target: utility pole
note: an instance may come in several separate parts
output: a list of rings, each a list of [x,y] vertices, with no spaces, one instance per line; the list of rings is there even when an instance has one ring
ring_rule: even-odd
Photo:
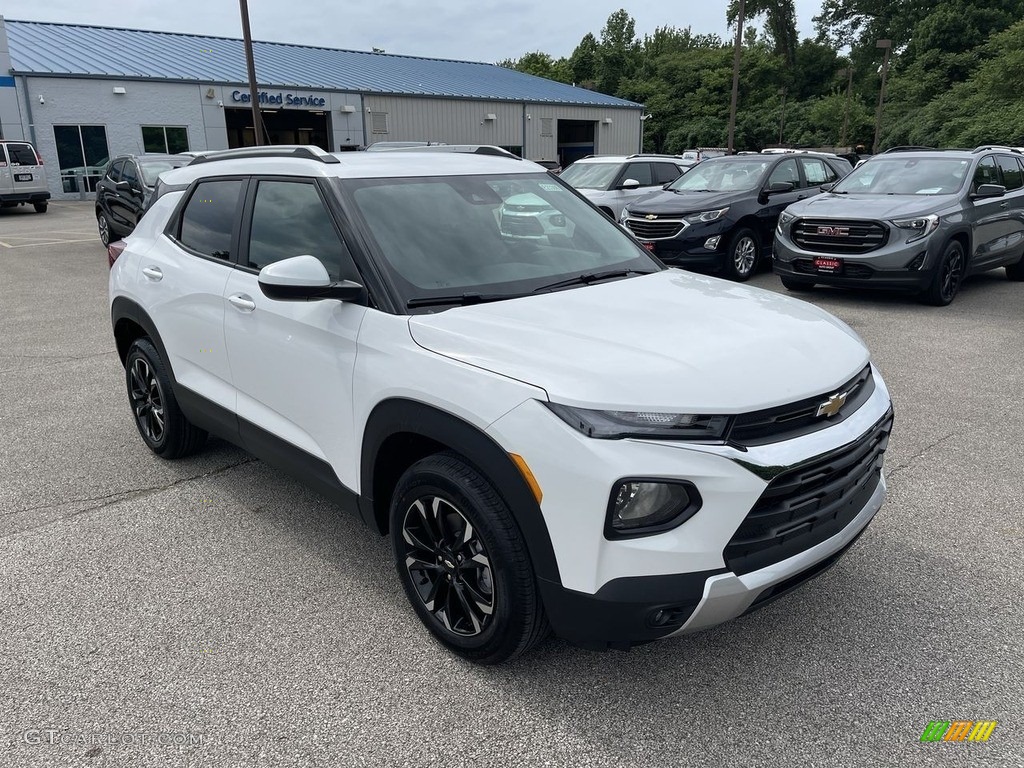
[[[782,97],[781,116],[780,121],[779,144],[780,148],[783,144],[783,141],[785,118],[787,92],[787,88],[780,88],[779,93]]]
[[[256,146],[263,145],[262,119],[260,113],[257,84],[251,37],[247,0],[239,0],[242,20],[244,45],[249,84],[255,141]]]
[[[852,85],[853,71],[852,60],[850,60],[849,65],[843,73],[847,75],[848,81],[844,106],[844,119],[840,146],[845,148],[847,145],[849,117],[850,100],[852,95]]]
[[[879,150],[879,142],[883,108],[885,93],[887,74],[892,46],[892,42],[889,38],[876,41],[876,47],[885,50],[881,76],[881,84],[877,109],[876,114],[874,142],[872,150],[873,154],[877,154]]]
[[[729,125],[728,130],[728,142],[727,146],[730,153],[735,151],[734,145],[736,117],[737,109],[739,72],[742,44],[743,27],[745,14],[745,0],[739,0],[737,22],[737,29],[734,50],[734,62]]]

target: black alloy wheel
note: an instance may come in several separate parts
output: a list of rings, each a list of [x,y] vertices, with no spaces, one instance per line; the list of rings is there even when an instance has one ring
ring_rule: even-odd
[[[166,435],[166,419],[163,393],[152,366],[142,355],[134,357],[128,370],[130,397],[133,411],[139,429],[148,444],[160,446]]]
[[[457,635],[468,637],[479,635],[493,619],[495,603],[493,578],[487,550],[471,524],[451,502],[439,496],[424,496],[415,500],[406,511],[402,527],[402,538],[405,543],[405,567],[412,583],[425,608],[445,629]]]
[[[932,282],[922,295],[923,300],[930,304],[937,306],[945,306],[951,303],[959,291],[966,273],[966,259],[964,249],[961,243],[956,240],[952,240],[946,246]]]
[[[97,213],[97,223],[100,240],[104,247],[110,246],[111,238],[109,223],[104,212],[101,211]]]

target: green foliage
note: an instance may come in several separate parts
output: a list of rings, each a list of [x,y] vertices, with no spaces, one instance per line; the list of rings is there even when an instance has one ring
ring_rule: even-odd
[[[875,44],[880,38],[893,40],[881,145],[974,146],[985,142],[1024,146],[1024,20],[1024,0],[825,0],[816,21],[817,39],[798,41],[794,0],[747,0],[744,29],[736,135],[736,149],[756,150],[781,143],[796,146],[841,146],[846,122],[846,146],[872,145],[883,52]],[[698,146],[725,146],[732,79],[733,42],[714,35],[694,34],[690,28],[663,26],[637,40],[635,22],[624,9],[610,15],[599,35],[586,34],[568,58],[555,59],[539,50],[501,64],[524,72],[593,89],[643,104],[653,116],[643,127],[646,151],[677,152]],[[735,25],[738,0],[731,0],[726,12],[729,22]],[[848,96],[848,66],[854,71]]]

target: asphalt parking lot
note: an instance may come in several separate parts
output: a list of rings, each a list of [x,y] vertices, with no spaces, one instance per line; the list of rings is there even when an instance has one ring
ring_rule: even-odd
[[[1024,490],[1020,459],[1024,438],[1024,286],[995,273],[970,280],[950,308],[925,307],[903,296],[818,291],[808,297],[843,318],[867,340],[894,396],[897,419],[887,458],[889,501],[849,555],[820,578],[760,611],[704,633],[619,652],[592,653],[550,639],[534,655],[498,669],[478,668],[453,658],[430,640],[404,599],[386,541],[275,470],[216,440],[198,457],[170,464],[149,454],[133,426],[109,326],[106,292],[108,269],[88,204],[57,202],[42,216],[27,208],[0,210],[0,661],[0,742],[5,766],[368,766],[391,765],[654,766],[1024,766],[1024,613],[1021,609]],[[988,743],[920,743],[929,720],[997,720]],[[782,292],[775,276],[762,272],[753,284]]]

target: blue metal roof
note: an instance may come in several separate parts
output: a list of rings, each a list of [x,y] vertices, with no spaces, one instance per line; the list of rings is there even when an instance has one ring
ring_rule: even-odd
[[[639,104],[485,63],[435,59],[254,41],[254,56],[260,85],[373,93],[397,94],[639,108]],[[238,84],[247,83],[243,44],[240,39],[92,26],[6,20],[6,27],[13,72],[20,74],[108,77]]]

